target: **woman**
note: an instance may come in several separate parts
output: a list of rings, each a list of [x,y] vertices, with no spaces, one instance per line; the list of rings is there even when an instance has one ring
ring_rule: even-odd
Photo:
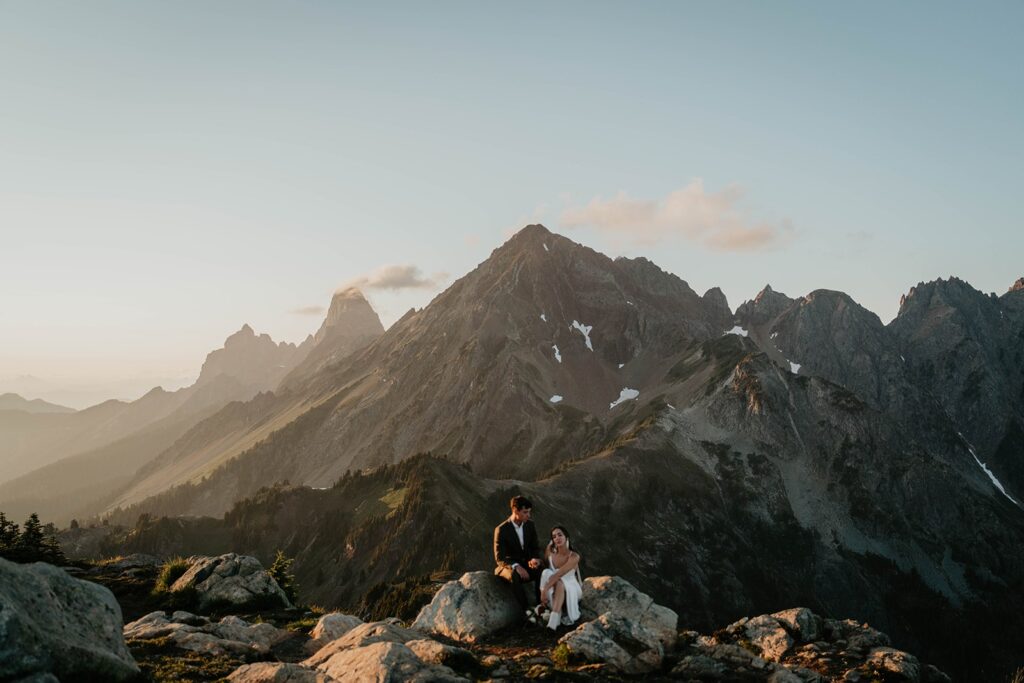
[[[545,607],[550,606],[551,613],[548,619],[548,627],[555,631],[559,625],[573,625],[580,616],[579,602],[582,592],[579,570],[580,555],[570,549],[570,537],[568,532],[563,526],[554,526],[551,531],[551,539],[545,550],[545,556],[549,567],[543,571],[541,578],[541,604]],[[564,606],[567,615],[561,615]]]

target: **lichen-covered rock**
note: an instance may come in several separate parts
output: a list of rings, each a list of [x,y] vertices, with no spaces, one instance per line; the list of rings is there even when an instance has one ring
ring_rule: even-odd
[[[199,607],[203,610],[222,605],[241,607],[254,605],[267,606],[278,605],[284,607],[291,606],[286,594],[255,557],[231,553],[215,557],[191,557],[192,565],[170,588],[171,593],[194,588],[199,601]]]
[[[639,623],[612,614],[606,613],[563,636],[559,641],[567,646],[572,654],[592,662],[603,662],[613,666],[623,673],[634,674],[648,673],[661,668],[664,652],[659,635]]]
[[[606,613],[637,623],[646,629],[656,634],[664,650],[669,651],[676,645],[678,616],[673,610],[655,603],[653,599],[620,577],[614,576],[601,576],[584,579],[580,604],[583,619],[591,619]]]
[[[137,677],[139,670],[126,645],[122,633],[122,612],[112,593],[106,588],[94,583],[73,578],[58,567],[43,563],[19,565],[0,558],[0,679],[7,680],[54,675],[61,680],[93,680],[122,681]]]
[[[130,641],[167,638],[178,648],[214,655],[231,654],[243,656],[265,655],[277,644],[291,637],[290,633],[265,623],[251,624],[235,616],[226,616],[218,622],[180,610],[169,617],[164,612],[158,610],[124,626],[124,637]]]
[[[234,683],[334,683],[335,679],[321,672],[306,668],[298,664],[261,662],[261,663],[242,665],[227,677],[227,681]]]
[[[364,646],[348,648],[335,652],[327,659],[316,666],[317,670],[341,683],[407,683],[468,683],[468,679],[458,676],[448,667],[424,662],[408,647],[402,643],[379,641]]]
[[[474,642],[480,638],[517,622],[522,618],[509,586],[488,571],[468,572],[455,581],[450,581],[442,586],[428,605],[424,606],[413,623],[411,628],[427,633],[433,633],[463,642]]]

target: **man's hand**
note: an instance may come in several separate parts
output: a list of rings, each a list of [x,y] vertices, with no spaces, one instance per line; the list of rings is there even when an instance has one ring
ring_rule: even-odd
[[[521,565],[517,565],[515,568],[519,575],[522,580],[529,580],[530,576],[528,571],[523,567]]]
[[[539,559],[534,558],[529,560],[529,567],[535,569],[540,567],[541,563]]]

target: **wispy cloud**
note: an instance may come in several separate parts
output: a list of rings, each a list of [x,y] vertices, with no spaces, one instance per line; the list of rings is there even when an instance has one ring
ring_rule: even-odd
[[[324,313],[326,309],[322,306],[313,305],[296,308],[289,312],[293,314],[300,315],[318,316]]]
[[[788,241],[794,232],[790,221],[769,222],[753,220],[742,206],[744,191],[739,185],[730,185],[718,192],[707,192],[701,179],[697,178],[661,199],[631,199],[624,192],[611,199],[594,198],[585,206],[568,208],[561,213],[561,226],[568,228],[590,226],[609,233],[625,236],[632,241],[648,244],[678,236],[718,250],[731,251],[752,251],[768,249]]]
[[[424,275],[417,266],[408,264],[406,265],[386,265],[368,274],[356,278],[343,285],[342,289],[353,287],[364,289],[389,290],[416,289],[433,289],[444,283],[450,275],[444,272],[435,273],[429,276]]]

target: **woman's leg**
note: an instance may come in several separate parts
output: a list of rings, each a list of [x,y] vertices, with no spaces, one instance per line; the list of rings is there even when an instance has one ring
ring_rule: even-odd
[[[563,582],[558,580],[553,591],[553,597],[551,603],[551,612],[548,621],[548,627],[553,630],[557,629],[561,622],[561,613],[562,605],[564,601],[565,593]]]

